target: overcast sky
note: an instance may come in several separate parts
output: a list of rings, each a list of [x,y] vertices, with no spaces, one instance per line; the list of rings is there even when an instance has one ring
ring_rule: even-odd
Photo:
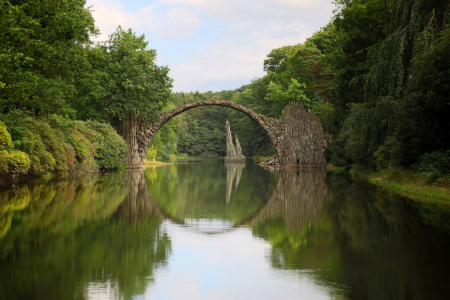
[[[120,24],[124,29],[131,28],[139,34],[144,33],[150,47],[158,52],[157,64],[170,66],[169,76],[174,79],[174,91],[218,91],[238,88],[255,78],[264,75],[263,61],[271,49],[303,42],[314,32],[327,24],[332,16],[333,5],[330,0],[127,0],[110,1],[106,0],[87,0],[87,6],[92,6],[95,21],[102,34],[98,39],[105,40]]]

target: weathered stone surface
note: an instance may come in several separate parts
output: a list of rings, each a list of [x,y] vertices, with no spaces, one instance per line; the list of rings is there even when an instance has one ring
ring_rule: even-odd
[[[140,122],[137,127],[136,134],[133,138],[135,139],[135,144],[139,147],[133,147],[137,149],[133,153],[134,158],[132,167],[136,168],[139,163],[142,167],[146,150],[149,144],[156,133],[164,124],[172,118],[190,109],[201,106],[213,105],[227,107],[243,112],[258,123],[268,134],[278,156],[281,153],[282,145],[279,144],[277,136],[283,132],[283,125],[281,121],[258,114],[251,110],[241,105],[229,101],[208,99],[206,100],[198,101],[181,106],[169,112],[159,112],[160,118],[160,122],[148,123]],[[144,156],[138,154],[142,152]],[[137,159],[139,162],[135,163]]]
[[[242,153],[242,151],[237,135],[235,135],[236,147],[236,155],[239,157],[243,157],[245,158]]]
[[[281,167],[280,163],[276,156],[274,156],[264,161],[259,164],[260,165],[264,167],[268,167],[279,168]]]
[[[229,101],[208,99],[184,105],[177,108],[169,112],[159,112],[160,118],[159,122],[147,123],[134,119],[129,124],[125,124],[123,132],[119,132],[127,141],[127,145],[132,145],[127,162],[127,168],[138,168],[143,165],[144,156],[148,146],[157,131],[168,121],[172,118],[190,109],[201,106],[213,105],[227,107],[243,112],[260,125],[267,133],[274,147],[276,154],[276,159],[282,167],[294,168],[326,168],[326,163],[324,153],[325,149],[331,141],[331,137],[324,133],[319,118],[312,113],[306,112],[301,104],[288,105],[285,109],[285,119],[282,121],[259,114],[241,105]]]
[[[301,103],[296,103],[285,106],[283,141],[281,143],[283,146],[280,157],[280,162],[283,168],[290,168],[313,169],[317,168],[322,169],[326,169],[326,161],[324,153],[327,147],[331,142],[331,136],[323,131],[322,125],[320,120],[314,113],[306,111]]]
[[[242,151],[239,142],[237,138],[237,135],[235,136],[236,140],[236,148],[234,145],[232,140],[232,136],[229,122],[227,119],[225,129],[226,127],[226,139],[227,147],[225,161],[244,161],[245,157],[242,155]]]

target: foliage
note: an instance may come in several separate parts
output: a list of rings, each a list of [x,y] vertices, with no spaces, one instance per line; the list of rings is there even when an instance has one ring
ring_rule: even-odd
[[[450,175],[450,149],[445,152],[436,151],[431,153],[426,153],[420,156],[417,163],[413,165],[416,170],[423,173],[429,173],[438,172],[444,175]]]
[[[82,97],[77,98],[74,104],[79,116],[84,119],[94,119],[116,123],[139,112],[140,117],[146,120],[155,120],[157,116],[157,111],[164,107],[170,97],[170,91],[172,81],[168,76],[169,68],[155,65],[156,55],[156,49],[147,50],[148,43],[144,35],[138,36],[130,29],[124,30],[119,26],[115,32],[109,36],[109,40],[88,49],[89,53],[88,58],[93,72],[90,76],[79,81],[79,88],[83,93]]]
[[[30,157],[25,153],[20,151],[14,150],[14,145],[10,134],[7,130],[6,124],[0,121],[0,173],[5,174],[9,174],[15,176],[27,173],[30,167]]]
[[[152,141],[147,149],[146,157],[149,159],[154,156],[157,160],[164,161],[169,161],[172,155],[177,152],[178,137],[178,133],[180,126],[180,117],[177,116],[168,121],[155,135],[152,140]],[[170,103],[161,111],[166,112],[176,108],[174,104]],[[150,149],[155,150],[154,154],[149,153]]]
[[[151,145],[151,146],[147,148],[147,152],[146,153],[145,158],[149,160],[156,160],[157,156],[157,150],[153,148],[153,145]]]
[[[0,109],[4,112],[8,112],[13,109],[28,109],[37,114],[59,113],[73,115],[74,111],[67,104],[76,96],[75,81],[76,75],[85,72],[87,64],[84,45],[89,44],[90,35],[98,32],[94,26],[94,22],[89,8],[84,7],[85,1],[81,0],[19,1],[12,1],[2,0],[0,6],[0,67]]]
[[[50,172],[64,173],[91,168],[97,166],[104,168],[120,168],[123,164],[123,160],[126,150],[126,146],[123,140],[110,125],[93,121],[86,122],[69,120],[57,115],[50,116],[48,122],[22,113],[18,110],[2,116],[11,135],[15,148],[29,155],[29,173],[36,175],[44,174]],[[23,158],[15,154],[15,158]]]
[[[437,151],[445,152],[450,146],[448,140],[450,108],[449,104],[450,32],[447,25],[450,7],[448,3],[436,1],[397,0],[386,3],[393,17],[387,22],[380,18],[378,22],[386,23],[383,30],[385,36],[376,43],[368,48],[368,59],[362,64],[367,72],[362,76],[353,76],[352,82],[356,84],[363,78],[365,104],[352,104],[350,114],[344,124],[339,140],[344,146],[346,156],[355,162],[383,169],[390,167],[407,167],[417,162],[421,155]],[[336,21],[342,23],[345,18]]]
[[[267,88],[269,92],[265,98],[266,100],[271,101],[279,101],[283,107],[289,103],[296,102],[301,102],[305,108],[311,108],[311,102],[305,95],[303,91],[307,85],[299,83],[295,78],[291,78],[291,82],[285,92],[280,86],[276,84],[272,81],[269,84]]]
[[[7,130],[6,126],[1,120],[0,122],[0,150],[5,150],[9,151],[13,149],[14,145],[11,139],[11,135],[10,134]]]
[[[114,128],[107,124],[96,121],[87,121],[85,124],[86,127],[92,130],[96,133],[90,136],[90,141],[93,145],[95,149],[95,158],[98,163],[102,168],[111,169],[115,169],[119,168],[123,166],[123,159],[127,151],[127,147],[122,137],[118,135]]]

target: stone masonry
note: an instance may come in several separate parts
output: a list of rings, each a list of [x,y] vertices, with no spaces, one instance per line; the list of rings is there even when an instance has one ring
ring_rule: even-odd
[[[230,124],[227,119],[225,129],[226,127],[226,139],[227,147],[225,161],[245,161],[245,157],[242,155],[242,151],[238,140],[237,135],[235,136],[236,140],[236,146],[233,144],[231,131],[230,126]]]
[[[139,124],[136,134],[137,146],[136,153],[133,153],[133,156],[138,156],[141,163],[140,165],[131,166],[127,166],[127,168],[142,168],[146,150],[149,144],[156,133],[164,124],[172,118],[190,109],[202,106],[213,105],[227,107],[243,112],[260,125],[268,134],[277,154],[277,156],[281,154],[282,146],[282,142],[279,138],[283,131],[283,123],[281,121],[258,114],[252,110],[243,106],[229,101],[208,99],[206,100],[198,101],[181,106],[167,113],[159,112],[160,118],[160,122],[150,123],[143,123]]]
[[[282,149],[279,161],[283,168],[312,169],[325,169],[327,164],[324,153],[326,149],[331,142],[331,135],[327,134],[323,131],[322,125],[320,119],[313,113],[305,110],[301,103],[290,104],[285,107],[284,118],[284,129]]]
[[[323,153],[331,140],[331,136],[324,133],[319,118],[312,113],[306,111],[300,103],[286,106],[284,120],[282,121],[259,114],[250,109],[238,104],[229,101],[209,99],[186,104],[168,112],[159,112],[160,118],[159,122],[150,123],[138,122],[136,132],[133,137],[136,141],[137,147],[132,147],[130,155],[135,158],[133,165],[126,166],[129,169],[138,168],[142,168],[146,150],[149,144],[156,133],[164,124],[172,118],[190,109],[202,106],[213,105],[227,107],[243,112],[262,127],[267,133],[274,147],[277,159],[283,167],[326,168],[326,161]]]

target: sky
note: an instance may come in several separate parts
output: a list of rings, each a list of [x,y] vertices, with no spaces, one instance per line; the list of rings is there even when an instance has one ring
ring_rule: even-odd
[[[330,21],[334,6],[330,0],[132,0],[128,1],[122,0],[113,1],[107,0],[87,0],[86,6],[91,6],[96,23],[102,34],[95,39],[99,41],[107,40],[109,35],[120,25],[125,29],[131,28],[136,33],[145,35],[151,49],[157,49],[157,64],[170,67],[169,76],[174,79],[174,92],[233,90],[251,82],[251,80],[264,75],[263,66],[264,60],[271,50],[279,47],[301,43]]]

